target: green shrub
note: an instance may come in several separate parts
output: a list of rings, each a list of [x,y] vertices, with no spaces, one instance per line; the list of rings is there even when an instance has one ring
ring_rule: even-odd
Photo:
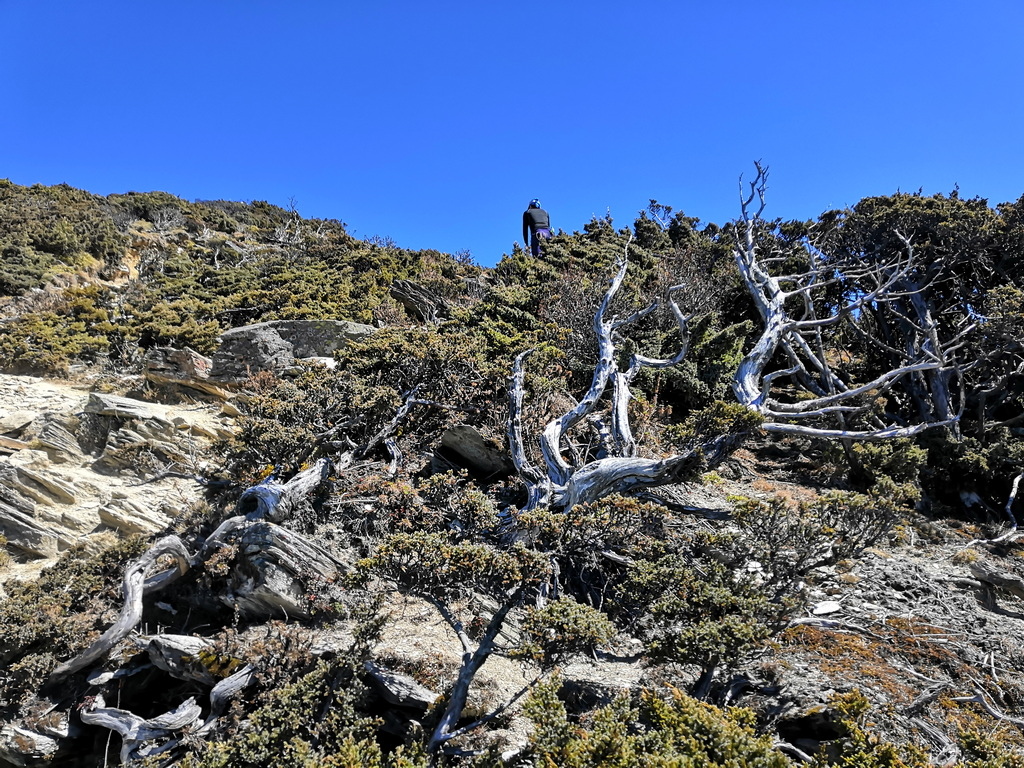
[[[652,561],[639,561],[629,566],[627,578],[614,590],[611,612],[618,622],[631,628],[646,641],[648,657],[655,661],[698,665],[705,674],[711,674],[719,664],[730,668],[747,652],[761,645],[770,635],[769,618],[775,611],[769,599],[752,579],[734,572],[717,561],[706,559],[696,563],[683,554],[671,554]]]
[[[637,702],[623,697],[588,714],[577,723],[571,720],[557,694],[559,683],[557,679],[534,689],[523,710],[534,723],[534,731],[524,755],[533,765],[563,768],[634,768],[638,766],[691,766],[705,768],[782,768],[791,765],[786,758],[774,750],[770,738],[757,736],[752,729],[753,714],[742,709],[721,710],[671,689],[665,697],[649,692],[642,693]]]
[[[385,756],[376,738],[380,722],[366,715],[367,691],[359,676],[361,665],[358,659],[345,655],[332,663],[321,662],[311,671],[294,682],[271,690],[264,703],[253,712],[244,725],[239,723],[227,739],[206,742],[200,751],[186,756],[177,764],[184,768],[278,768],[283,765],[307,768],[427,768],[424,751],[415,744]]]
[[[396,582],[405,588],[445,600],[453,599],[475,590],[487,595],[506,597],[519,586],[537,583],[548,568],[548,560],[544,555],[518,545],[506,550],[482,543],[462,542],[452,543],[446,534],[414,532],[391,535],[382,543],[373,557],[363,562],[362,566]]]
[[[534,659],[548,668],[563,659],[580,654],[594,654],[599,647],[607,645],[615,636],[615,627],[605,614],[600,611],[564,597],[537,609],[529,607],[520,628],[523,638],[520,647],[514,650],[514,656]]]
[[[755,561],[761,564],[766,577],[763,589],[777,600],[787,596],[810,570],[856,556],[886,535],[900,517],[899,495],[890,481],[879,483],[881,493],[869,495],[835,491],[824,494],[811,501],[794,504],[780,494],[769,500],[739,499],[734,510],[734,515],[743,535],[731,544],[738,561]]]

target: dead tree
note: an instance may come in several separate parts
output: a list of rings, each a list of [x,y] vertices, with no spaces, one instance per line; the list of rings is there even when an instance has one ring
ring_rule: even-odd
[[[779,264],[792,262],[793,254],[770,250],[771,228],[761,218],[768,171],[758,163],[757,174],[741,204],[734,255],[741,278],[762,320],[762,330],[734,373],[732,389],[740,405],[761,417],[764,431],[845,440],[877,440],[912,436],[932,427],[955,424],[960,416],[953,385],[963,370],[956,357],[977,325],[967,322],[952,336],[946,338],[922,294],[920,265],[910,238],[896,233],[906,248],[885,261],[836,261],[805,240],[801,253],[807,266],[799,272],[777,274]],[[509,383],[507,432],[513,461],[529,492],[525,511],[539,507],[567,508],[606,496],[675,482],[702,466],[713,466],[738,447],[744,433],[714,435],[678,454],[658,459],[639,457],[629,421],[630,386],[641,368],[666,368],[680,363],[687,354],[689,317],[682,312],[672,296],[682,285],[669,289],[667,299],[681,335],[680,349],[671,359],[654,359],[635,353],[624,370],[619,366],[617,348],[623,329],[658,309],[659,300],[623,319],[608,316],[610,306],[623,282],[628,264],[628,243],[614,276],[594,316],[592,327],[598,342],[598,357],[590,387],[573,409],[548,423],[536,438],[542,463],[531,460],[522,427],[527,350],[516,357]],[[868,381],[856,381],[833,367],[827,335],[844,324],[897,363]],[[569,461],[571,430],[587,419],[603,434],[605,456],[591,460]],[[861,319],[882,312],[897,319],[902,335],[898,341],[886,341],[859,326]],[[880,398],[899,389],[918,399],[918,418],[879,408]],[[846,297],[829,306],[820,299],[825,290],[841,282]],[[610,423],[604,424],[600,411],[610,390]]]
[[[621,368],[616,353],[621,331],[657,310],[662,302],[658,300],[622,319],[608,315],[610,306],[621,286],[627,272],[629,243],[617,263],[617,270],[594,316],[592,327],[598,341],[598,358],[590,387],[574,408],[548,423],[537,439],[544,465],[535,464],[529,457],[523,435],[522,418],[525,384],[525,360],[533,350],[524,351],[515,360],[509,383],[507,432],[514,465],[528,487],[528,501],[524,510],[545,506],[566,509],[577,504],[591,502],[612,493],[623,493],[673,482],[690,475],[705,462],[712,465],[729,454],[742,438],[737,435],[721,435],[681,453],[660,459],[639,457],[629,420],[630,386],[642,368],[667,368],[681,362],[687,354],[689,317],[682,312],[671,295],[683,286],[669,288],[667,299],[677,324],[681,339],[679,351],[672,358],[658,359],[633,353],[626,368]],[[604,437],[605,456],[590,461],[569,463],[565,456],[570,431],[585,420],[593,422]],[[610,423],[605,424],[599,414],[604,395],[611,390]]]
[[[326,478],[327,460],[322,460],[286,483],[267,490],[268,484],[253,487],[262,490],[257,493],[243,492],[239,509],[249,513],[229,518],[207,537],[195,555],[191,556],[179,537],[172,535],[162,538],[126,569],[122,587],[124,602],[119,617],[111,627],[83,652],[58,667],[51,673],[50,682],[56,682],[102,659],[135,628],[142,616],[144,596],[165,587],[190,570],[199,566],[232,538],[240,542],[246,555],[237,568],[227,600],[242,608],[251,607],[253,611],[288,607],[283,613],[302,617],[300,582],[310,576],[331,580],[342,567],[342,563],[320,546],[300,535],[268,521],[287,519],[291,511]],[[174,565],[149,578],[147,574],[165,555],[174,558]]]
[[[122,586],[124,602],[115,623],[81,653],[57,667],[47,681],[52,695],[69,676],[102,662],[137,626],[142,616],[144,598],[200,566],[221,548],[233,546],[239,555],[221,599],[241,611],[266,616],[303,617],[308,580],[331,582],[345,566],[328,551],[311,540],[272,521],[284,522],[327,478],[328,460],[322,459],[284,484],[266,483],[242,494],[237,514],[223,522],[202,542],[193,556],[179,537],[172,535],[161,538],[126,569]],[[201,709],[192,697],[170,712],[147,719],[123,709],[106,707],[101,695],[89,700],[80,709],[82,722],[114,730],[122,736],[121,762],[149,756],[164,755],[181,747],[183,730],[198,738],[210,734],[229,702],[253,681],[254,668],[247,666],[215,684],[211,675],[188,673],[181,649],[191,652],[205,644],[201,638],[164,636],[159,648],[150,650],[161,658],[153,663],[175,676],[211,686],[209,716],[201,723]],[[55,752],[59,744],[31,730],[12,725],[29,750]],[[96,682],[106,679],[101,675],[89,679]],[[163,564],[163,569],[152,576],[148,575]],[[52,701],[48,705],[52,711],[59,705]]]
[[[762,219],[768,170],[756,163],[757,174],[746,195],[741,194],[741,218],[738,223],[734,255],[742,280],[762,320],[762,333],[738,366],[731,388],[740,403],[764,417],[764,431],[840,439],[875,440],[912,436],[932,427],[953,424],[959,419],[951,383],[961,372],[956,355],[976,326],[970,322],[949,338],[944,338],[929,306],[922,298],[921,270],[911,240],[897,232],[906,249],[888,259],[836,261],[805,241],[806,270],[787,274],[774,274],[771,268],[787,260],[787,255],[764,247],[770,229]],[[867,344],[880,348],[894,365],[871,380],[856,383],[835,370],[830,361],[825,333],[843,323]],[[907,392],[909,381],[926,394],[927,403],[919,402],[919,418],[873,409],[878,397],[900,386]],[[881,311],[898,318],[902,338],[883,340],[862,327],[862,319]],[[817,299],[827,287],[841,281],[850,296],[822,313]],[[867,425],[855,429],[847,425],[857,416]],[[784,399],[780,394],[786,384],[790,395]]]

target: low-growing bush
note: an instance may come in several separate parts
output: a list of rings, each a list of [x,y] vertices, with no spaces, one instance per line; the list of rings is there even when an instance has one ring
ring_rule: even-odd
[[[523,709],[534,724],[534,731],[523,755],[533,765],[563,768],[634,768],[641,765],[664,766],[700,766],[704,768],[784,768],[791,763],[774,749],[770,738],[756,735],[753,729],[753,713],[742,709],[721,710],[671,689],[664,696],[648,691],[633,700],[625,696],[586,715],[577,722],[571,718],[557,695],[560,683],[557,679],[536,687]]]
[[[608,644],[615,635],[615,627],[604,613],[565,597],[548,603],[541,608],[529,608],[520,626],[523,638],[519,647],[514,649],[513,656],[533,659],[547,668],[573,655],[586,654],[593,655],[598,649]]]

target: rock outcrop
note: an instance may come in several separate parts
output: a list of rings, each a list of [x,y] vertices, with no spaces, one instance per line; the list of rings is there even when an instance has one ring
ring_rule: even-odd
[[[154,384],[164,387],[179,387],[223,400],[230,398],[230,392],[209,379],[213,360],[189,348],[179,349],[168,347],[156,347],[148,351],[144,359],[145,368],[144,373],[146,379]]]
[[[434,471],[444,471],[451,468],[467,470],[472,477],[481,480],[492,480],[510,475],[514,472],[510,454],[498,441],[485,438],[475,427],[468,425],[457,425],[445,430],[433,458]]]
[[[220,346],[213,356],[210,377],[216,383],[225,384],[238,383],[261,371],[280,373],[295,365],[296,361],[313,358],[332,358],[334,352],[351,342],[364,339],[376,330],[373,326],[346,321],[324,320],[279,320],[235,328],[224,333],[220,338]]]
[[[104,531],[152,534],[163,529],[192,502],[200,500],[203,488],[187,476],[197,472],[212,439],[231,435],[230,420],[203,406],[170,406],[97,392],[88,392],[70,385],[17,376],[0,376],[0,531],[17,563],[0,577],[28,577],[70,547]]]

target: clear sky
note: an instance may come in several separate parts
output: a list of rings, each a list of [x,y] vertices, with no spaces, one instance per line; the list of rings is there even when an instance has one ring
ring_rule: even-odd
[[[66,183],[97,193],[163,190],[187,199],[266,200],[308,216],[342,219],[356,237],[388,236],[404,247],[470,252],[479,263],[493,265],[521,236],[521,211],[538,196],[557,227],[572,231],[608,212],[624,226],[653,198],[705,221],[724,222],[738,215],[737,180],[759,158],[771,167],[768,215],[804,219],[869,195],[918,190],[986,197],[993,204],[1024,195],[1024,3],[1019,0],[799,0],[470,2],[279,0],[176,0],[172,2],[0,0],[0,175],[22,185]]]

